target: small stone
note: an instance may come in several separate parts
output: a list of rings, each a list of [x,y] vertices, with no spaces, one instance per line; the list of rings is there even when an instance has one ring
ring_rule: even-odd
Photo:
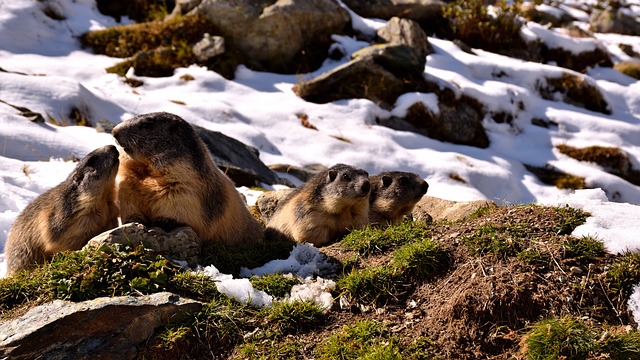
[[[570,268],[571,273],[575,275],[581,275],[583,274],[583,270],[580,268],[576,266],[574,266]]]

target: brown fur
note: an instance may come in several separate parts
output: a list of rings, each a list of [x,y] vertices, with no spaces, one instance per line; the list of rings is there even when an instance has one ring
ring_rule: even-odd
[[[137,221],[152,225],[168,223],[191,226],[203,241],[238,245],[263,241],[264,229],[250,213],[231,180],[215,165],[205,145],[195,132],[189,123],[176,115],[161,112],[141,115],[117,125],[111,132],[123,149],[119,174],[118,202],[123,222]]]
[[[66,250],[79,250],[93,237],[103,232],[118,226],[118,210],[115,204],[115,181],[118,165],[118,152],[115,146],[109,145],[93,151],[81,160],[66,180],[38,197],[25,208],[16,219],[9,234],[5,249],[7,260],[8,275],[23,269],[28,269],[49,259],[55,253]]]
[[[366,171],[342,164],[338,164],[312,177],[308,182],[296,189],[280,204],[267,224],[267,237],[284,237],[299,242],[308,242],[318,246],[326,244],[338,238],[347,234],[350,230],[364,227],[368,222],[368,211],[369,207],[368,196],[370,189],[370,185]]]
[[[369,216],[369,222],[373,225],[391,225],[399,223],[403,220],[405,216],[410,214],[416,204],[428,190],[428,183],[416,174],[407,172],[393,171],[381,173],[370,177],[371,185]]]

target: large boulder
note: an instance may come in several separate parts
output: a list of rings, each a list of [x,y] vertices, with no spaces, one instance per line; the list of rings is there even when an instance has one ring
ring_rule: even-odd
[[[394,45],[406,45],[414,49],[420,57],[425,57],[429,54],[434,52],[424,31],[417,22],[409,19],[405,19],[397,17],[394,17],[389,20],[385,26],[377,30],[377,35],[387,43]]]
[[[175,14],[188,10],[188,15],[199,15],[208,19],[243,56],[249,67],[270,71],[291,73],[298,71],[302,63],[309,62],[316,62],[309,67],[318,66],[326,56],[332,34],[342,33],[350,19],[349,13],[334,0],[280,0],[276,1],[228,0],[202,0],[195,6],[193,1],[177,4]]]
[[[193,128],[207,146],[217,166],[228,176],[233,180],[236,186],[254,186],[263,183],[271,185],[276,184],[283,184],[288,185],[289,183],[280,178],[277,174],[268,168],[259,158],[259,151],[255,148],[247,145],[235,139],[225,135],[219,132],[213,131],[194,125]]]
[[[601,33],[616,33],[625,35],[640,36],[640,22],[634,17],[625,12],[620,9],[606,9],[599,11],[594,11],[591,16],[590,21],[590,27],[591,31]]]
[[[137,346],[149,338],[157,328],[179,319],[183,316],[201,311],[203,304],[193,300],[186,299],[174,294],[164,292],[140,297],[126,296],[110,298],[101,298],[77,303],[59,300],[35,307],[19,318],[0,323],[0,359],[73,359],[82,360],[131,359],[136,356]]]
[[[410,90],[409,86],[413,80],[421,80],[426,60],[410,47],[406,45],[397,45],[383,44],[371,46],[361,50],[353,55],[353,60],[307,81],[299,82],[293,87],[293,91],[302,98],[310,102],[322,103],[351,98],[366,98],[378,104],[384,108],[391,108],[398,96]]]
[[[380,125],[403,131],[412,131],[434,139],[464,145],[468,145],[483,148],[488,147],[490,142],[482,123],[483,115],[482,105],[476,100],[465,95],[459,96],[452,95],[450,91],[437,92],[439,111],[435,112],[420,102],[416,103],[409,107],[405,116],[401,117],[392,116],[387,118],[379,118],[375,121]]]

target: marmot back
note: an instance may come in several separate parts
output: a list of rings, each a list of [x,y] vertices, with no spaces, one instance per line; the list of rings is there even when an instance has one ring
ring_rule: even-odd
[[[118,202],[123,223],[136,221],[151,225],[166,224],[190,226],[204,242],[219,242],[236,245],[263,241],[264,229],[249,212],[243,200],[232,182],[215,164],[205,145],[188,122],[176,115],[164,112],[139,115],[118,125],[113,129],[112,134],[123,149],[119,174]]]
[[[345,164],[338,164],[316,175],[296,189],[280,204],[268,223],[266,233],[268,238],[276,238],[283,237],[299,242],[307,242],[317,245],[324,245],[346,234],[351,230],[364,227],[368,223],[368,219],[370,182],[366,171]]]
[[[416,204],[428,190],[428,183],[418,175],[413,173],[396,171],[388,171],[370,177],[371,185],[371,192],[369,200],[370,205],[369,212],[369,222],[373,225],[389,225],[396,224],[402,221],[405,216],[410,214]]]
[[[39,196],[26,207],[16,219],[9,234],[5,249],[7,260],[8,274],[46,262],[54,253],[66,250],[79,250],[93,237],[103,232],[118,226],[118,210],[115,204],[115,182],[119,161],[117,148],[111,144],[91,152],[80,161],[70,175],[63,182]]]

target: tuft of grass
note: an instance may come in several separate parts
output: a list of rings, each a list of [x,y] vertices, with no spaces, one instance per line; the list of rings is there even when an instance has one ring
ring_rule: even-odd
[[[403,277],[414,277],[422,279],[444,268],[448,263],[448,259],[445,252],[442,250],[437,242],[429,239],[426,239],[403,246],[394,253],[394,264],[397,270],[405,275]]]
[[[316,304],[308,301],[281,301],[274,303],[272,307],[263,309],[262,313],[267,322],[274,331],[279,334],[289,334],[308,330],[321,324],[325,317],[325,315],[321,308]]]
[[[549,319],[541,321],[532,327],[527,336],[525,341],[526,345],[526,359],[531,360],[549,360],[562,358],[565,359],[586,359],[591,351],[595,348],[595,343],[597,334],[584,323],[578,319],[570,316],[559,319]]]
[[[638,279],[640,279],[640,254],[632,253],[625,253],[613,262],[606,274],[605,280],[608,286],[609,292],[612,297],[620,303],[626,303],[633,290],[633,288],[637,283]]]
[[[578,238],[571,237],[565,240],[564,244],[565,250],[565,258],[573,258],[583,262],[592,261],[607,254],[603,242],[595,238],[586,236]]]
[[[607,331],[603,336],[604,340],[600,344],[600,353],[607,356],[608,359],[619,360],[627,360],[640,358],[640,332],[633,330],[632,331],[612,332]]]
[[[341,329],[319,344],[315,349],[313,354],[316,359],[386,359],[441,359],[434,344],[428,338],[422,337],[415,338],[411,343],[402,342],[398,337],[391,335],[384,324],[374,320],[359,320],[352,325],[346,325]]]
[[[425,224],[408,220],[393,226],[378,228],[380,227],[367,227],[363,229],[354,230],[342,239],[341,244],[348,249],[358,252],[359,255],[364,256],[381,254],[403,245],[417,240],[427,238],[429,231]]]
[[[636,62],[628,62],[624,61],[614,65],[614,69],[615,69],[628,76],[632,77],[636,79],[640,79],[640,63]]]
[[[301,283],[299,278],[280,274],[272,274],[270,275],[264,275],[259,277],[255,276],[251,277],[250,281],[254,288],[258,290],[261,290],[271,295],[276,298],[283,298],[291,293],[293,286]]]
[[[579,161],[591,162],[596,164],[603,168],[607,172],[620,177],[635,185],[640,185],[640,171],[634,169],[626,153],[618,148],[612,147],[592,146],[584,148],[577,148],[562,144],[555,147],[562,153]]]
[[[585,223],[586,219],[590,216],[590,214],[581,210],[573,208],[567,206],[565,207],[553,207],[554,211],[558,214],[556,221],[551,226],[551,231],[558,235],[566,235],[570,234],[579,226]]]
[[[538,167],[530,165],[524,164],[525,168],[532,173],[541,181],[546,184],[555,186],[561,189],[585,189],[586,186],[584,178],[565,173],[548,164],[543,167]]]
[[[300,340],[292,339],[287,339],[284,341],[278,338],[273,337],[261,339],[250,340],[246,342],[238,347],[238,354],[241,356],[235,356],[231,359],[264,359],[295,360],[305,358],[304,353],[304,345]]]
[[[443,17],[448,19],[449,25],[453,38],[461,40],[471,47],[495,51],[516,47],[523,43],[520,33],[522,22],[519,16],[518,4],[522,1],[509,1],[499,0],[494,7],[496,15],[491,14],[482,0],[456,0],[443,6]]]
[[[337,283],[338,288],[351,298],[355,298],[364,303],[370,303],[385,302],[397,296],[399,292],[400,278],[399,274],[393,266],[380,266],[376,267],[370,267],[362,269],[353,269],[349,274],[339,277]]]

